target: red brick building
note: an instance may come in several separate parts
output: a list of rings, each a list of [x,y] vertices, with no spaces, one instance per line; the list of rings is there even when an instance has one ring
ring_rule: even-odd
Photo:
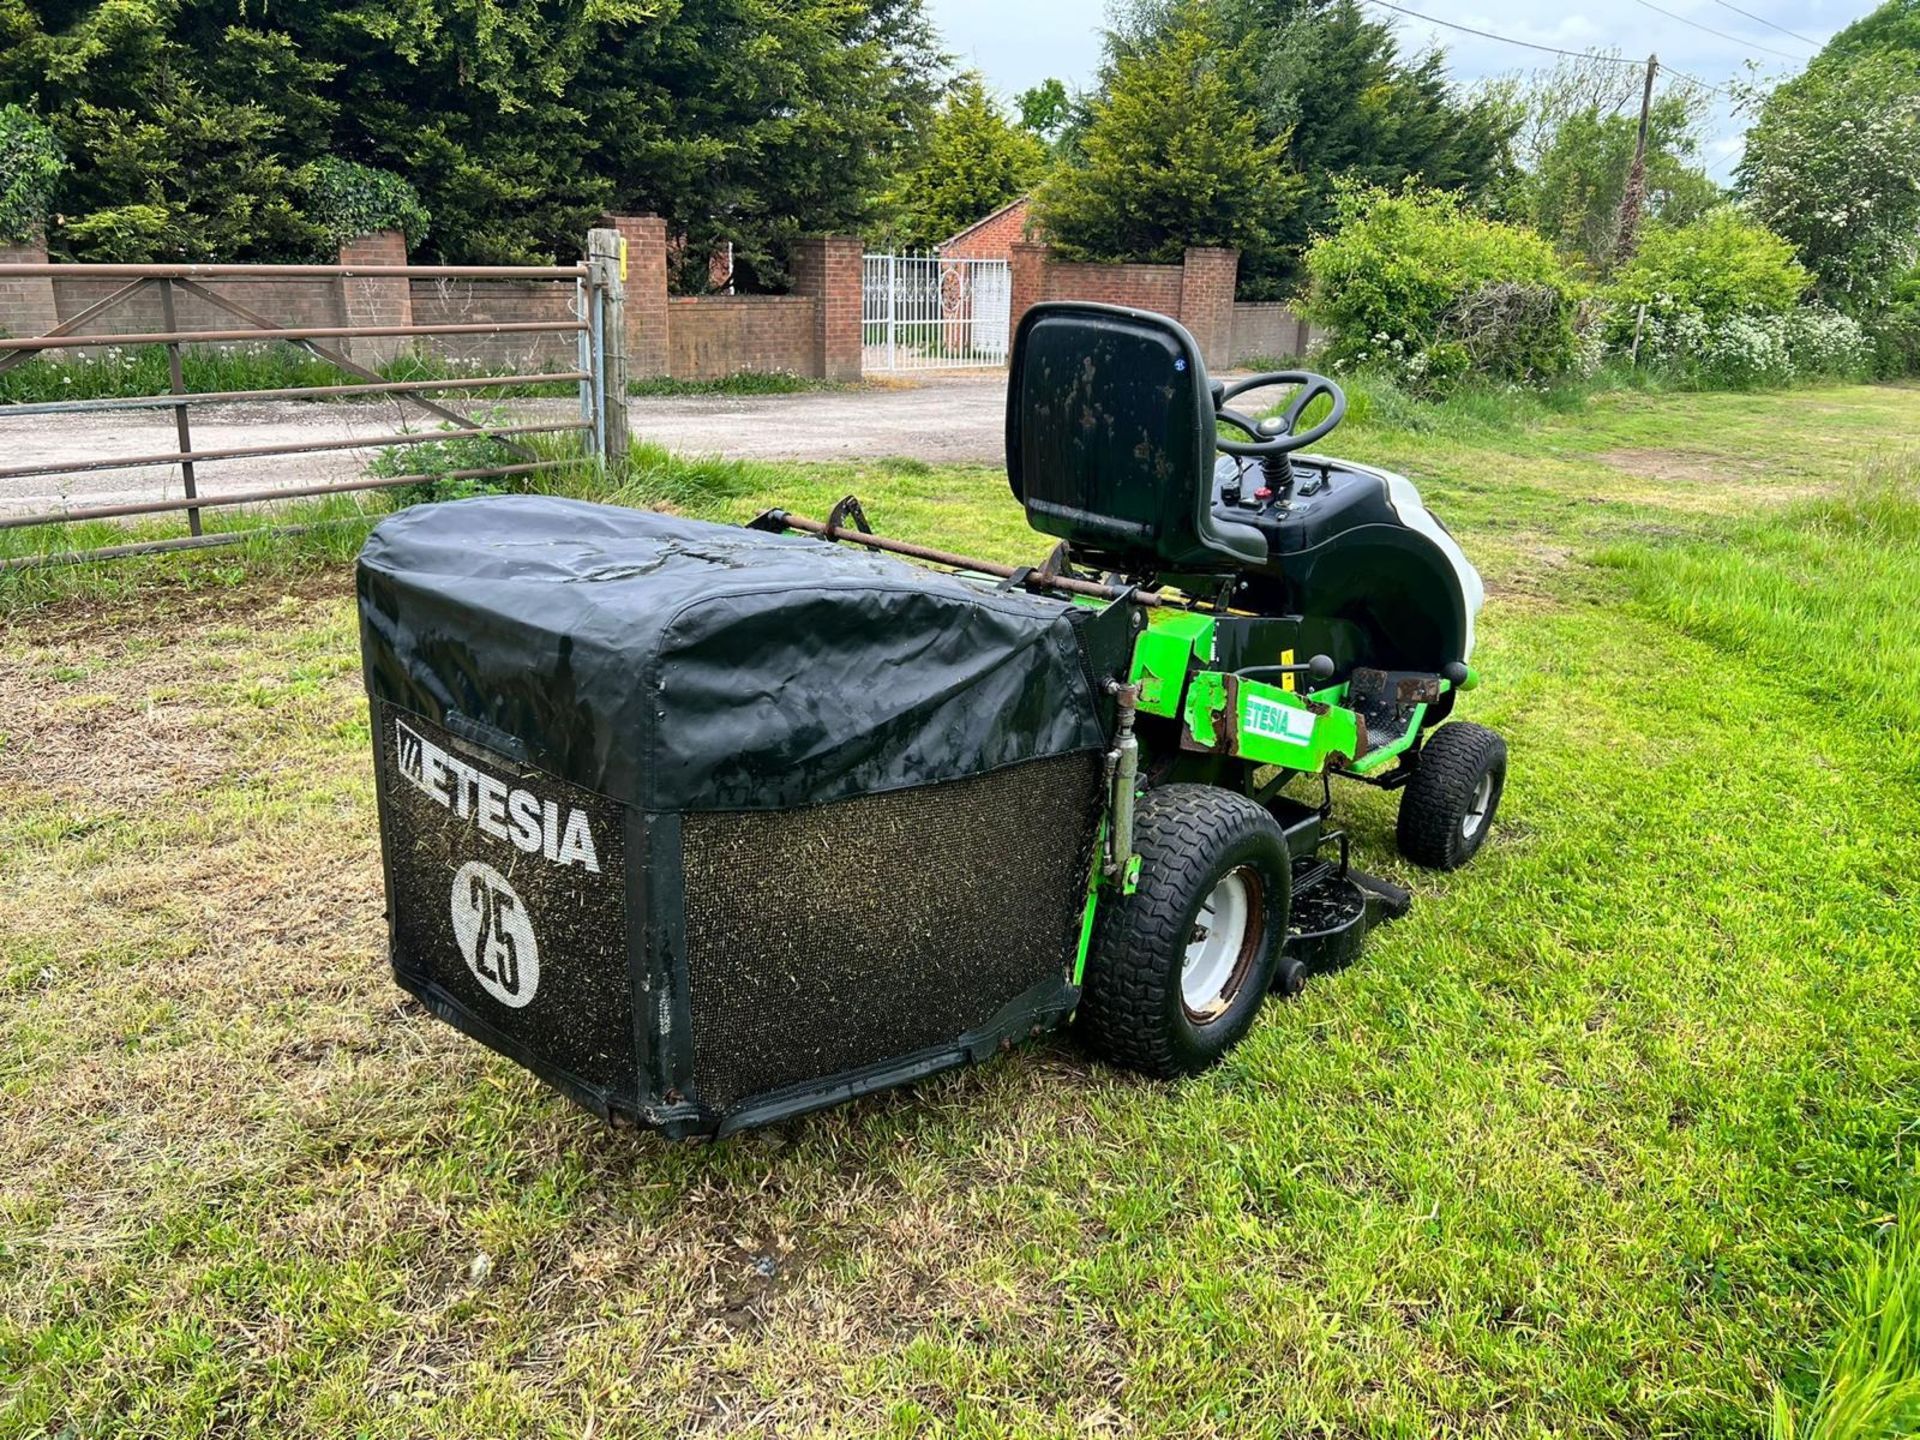
[[[1031,197],[1023,195],[938,244],[934,251],[943,258],[1007,261],[1011,259],[1012,246],[1028,237]]]

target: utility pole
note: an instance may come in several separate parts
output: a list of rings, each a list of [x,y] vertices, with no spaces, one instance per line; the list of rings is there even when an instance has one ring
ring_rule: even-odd
[[[1614,258],[1616,265],[1630,260],[1636,251],[1645,191],[1645,160],[1650,118],[1650,106],[1658,64],[1657,55],[1650,55],[1647,64],[1635,152],[1628,174],[1619,210]]]

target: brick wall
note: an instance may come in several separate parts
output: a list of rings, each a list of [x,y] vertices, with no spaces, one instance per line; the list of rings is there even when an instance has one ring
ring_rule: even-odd
[[[1235,309],[1233,294],[1237,276],[1237,251],[1199,247],[1186,250],[1182,265],[1068,263],[1053,259],[1045,244],[1025,240],[1011,247],[1014,326],[1031,306],[1039,301],[1078,300],[1149,310],[1177,318],[1193,335],[1209,368],[1227,368],[1232,356]]]
[[[415,322],[422,325],[493,322],[553,322],[573,319],[577,292],[572,281],[473,281],[442,278],[410,281],[411,305]],[[492,370],[509,369],[522,373],[573,370],[578,364],[578,336],[564,331],[424,337],[418,345],[452,362]]]
[[[303,328],[338,327],[346,323],[341,285],[325,280],[274,280],[220,279],[198,282],[208,290],[280,325]],[[75,334],[156,333],[165,330],[158,283],[150,285],[76,328]],[[121,289],[127,282],[78,276],[61,276],[51,283],[59,319],[65,322]],[[245,330],[249,322],[177,286],[174,295],[176,324],[183,330]]]
[[[815,374],[818,363],[819,301],[810,296],[707,296],[673,298],[668,301],[671,374],[677,379],[706,380],[743,372]]]
[[[1046,300],[1081,300],[1146,309],[1177,317],[1181,314],[1182,270],[1177,266],[1138,264],[1109,265],[1051,262],[1048,266],[1043,296]]]
[[[743,371],[776,371],[851,380],[861,375],[861,242],[852,236],[801,240],[795,252],[796,293],[790,296],[716,296],[668,300],[665,223],[655,217],[615,217],[608,222],[627,239],[626,307],[631,376],[709,379]],[[571,318],[577,292],[573,281],[478,281],[369,276],[286,280],[222,279],[200,284],[287,328],[566,320]],[[480,368],[532,372],[575,369],[579,355],[574,334],[557,333],[375,338],[329,342],[363,364],[375,364],[409,348]],[[91,277],[78,265],[74,274],[51,279],[0,274],[0,332],[18,336],[41,334],[118,291],[125,282]],[[82,335],[158,333],[163,330],[159,290],[151,285],[79,328]],[[244,330],[248,323],[187,291],[175,288],[176,323],[185,330]],[[404,242],[395,231],[343,246],[339,262],[348,265],[404,265]],[[44,248],[0,249],[0,264],[45,263]]]
[[[1028,229],[1031,203],[1028,197],[1020,198],[935,247],[942,257],[996,260],[1010,260],[1013,245],[1025,239]]]
[[[1237,365],[1269,358],[1293,361],[1304,358],[1316,334],[1289,305],[1273,302],[1246,302],[1233,305],[1231,363]]]

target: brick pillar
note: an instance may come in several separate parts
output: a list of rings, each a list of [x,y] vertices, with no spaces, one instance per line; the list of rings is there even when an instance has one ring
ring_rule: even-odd
[[[861,238],[852,236],[815,236],[796,240],[791,256],[794,293],[816,298],[817,376],[832,380],[854,380],[862,375],[862,270],[864,247]]]
[[[1193,334],[1208,368],[1225,369],[1231,362],[1234,294],[1237,280],[1238,251],[1226,248],[1188,247],[1183,258],[1180,322]]]
[[[59,324],[52,277],[17,277],[0,272],[0,331],[11,337],[24,338],[45,334]],[[0,245],[0,264],[46,264],[48,256],[43,237],[35,237],[14,245]],[[41,351],[43,357],[58,358],[64,351]]]
[[[412,325],[411,282],[407,277],[344,277],[341,282],[341,301],[347,325]],[[398,230],[384,230],[356,237],[340,246],[339,263],[344,266],[405,266],[408,262],[405,238]],[[416,342],[408,337],[360,337],[345,341],[343,347],[351,359],[364,366],[377,367],[409,349]]]
[[[1016,333],[1025,312],[1045,298],[1047,267],[1051,258],[1046,244],[1029,240],[1019,240],[1010,245],[1010,333]]]
[[[625,303],[629,378],[658,378],[668,376],[670,365],[666,221],[659,216],[610,216],[602,223],[618,231],[626,246]]]

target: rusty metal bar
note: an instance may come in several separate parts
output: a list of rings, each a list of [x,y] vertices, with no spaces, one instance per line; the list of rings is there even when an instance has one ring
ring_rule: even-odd
[[[181,280],[182,288],[220,309],[264,330],[274,330],[274,322],[245,306],[191,280]],[[306,350],[348,372],[369,381],[379,381],[383,379],[377,372],[354,361],[344,351],[309,340],[302,342]],[[459,426],[473,426],[475,422],[468,417],[435,401],[415,394],[413,401],[427,412]],[[512,442],[503,442],[511,452],[526,460],[537,458],[532,450]]]
[[[170,331],[142,334],[71,335],[0,339],[0,351],[33,350],[52,348],[94,348],[148,344],[208,344],[271,340],[405,337],[447,335],[504,334],[575,332],[584,327],[579,320],[559,321],[470,322],[403,326],[346,326],[275,328],[264,334],[259,330]]]
[[[185,392],[181,347],[177,342],[167,345],[170,391],[177,396]],[[176,425],[177,446],[183,457],[193,451],[187,405],[180,403],[173,407]],[[177,325],[172,278],[159,280],[163,323],[166,329],[173,330]],[[183,458],[181,468],[184,495],[190,499],[198,495],[194,462]],[[190,533],[197,536],[202,533],[201,513],[198,507],[189,507],[187,511]]]
[[[304,533],[348,523],[360,523],[359,519],[344,519],[280,527],[210,533],[167,540],[102,547],[90,550],[61,552],[16,557],[0,560],[0,572],[35,569],[237,544],[256,537],[279,537]]]
[[[58,337],[69,333],[143,288],[149,281],[145,279],[136,279],[46,332],[46,337]],[[27,349],[0,356],[0,374],[31,358],[34,351]]]
[[[59,474],[83,474],[109,470],[347,450],[403,447],[438,441],[580,431],[591,428],[574,419],[570,421],[488,428],[471,428],[399,433],[380,436],[147,455],[74,462],[52,462],[29,466],[0,469],[0,481]]]
[[[0,264],[0,276],[41,277],[85,276],[106,279],[207,279],[212,278],[277,280],[332,277],[523,280],[568,280],[581,278],[587,272],[584,264],[561,266],[335,265],[314,264],[82,263],[30,262]]]
[[[381,489],[451,480],[491,478],[531,473],[575,463],[565,458],[502,466],[362,479],[304,486],[200,496],[196,498],[135,502],[14,516],[0,515],[0,530],[82,523],[199,508],[218,508]]]
[[[405,395],[444,389],[473,390],[529,384],[575,384],[590,377],[582,370],[488,377],[292,387],[273,389],[186,393],[135,397],[107,397],[70,401],[0,404],[0,420],[41,415],[166,408],[181,404],[221,404],[257,401],[350,399],[356,396]]]
[[[772,510],[763,519],[829,540],[843,541],[953,569],[973,571],[1008,578],[1018,574],[1021,568],[922,546],[856,530],[838,528],[781,510]],[[1030,566],[1032,583],[1068,593],[1115,600],[1124,598],[1146,607],[1187,608],[1157,592],[1112,586],[1068,577],[1044,576]]]

